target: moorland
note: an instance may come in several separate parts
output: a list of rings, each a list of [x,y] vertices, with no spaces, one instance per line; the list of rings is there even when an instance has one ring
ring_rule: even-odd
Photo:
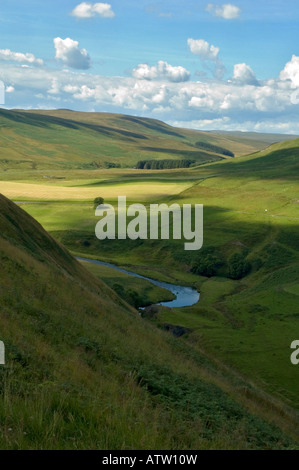
[[[206,449],[297,448],[299,440],[298,367],[290,362],[290,344],[299,336],[299,262],[298,243],[299,201],[298,196],[299,140],[295,136],[207,132],[173,128],[157,120],[104,113],[78,113],[66,110],[48,111],[8,111],[0,110],[0,187],[1,327],[1,338],[6,344],[7,364],[1,369],[0,448]],[[95,235],[94,199],[98,197],[115,206],[119,195],[126,195],[129,203],[204,204],[204,245],[200,251],[186,251],[180,240],[98,240]],[[200,293],[200,301],[191,307],[173,308],[158,306],[137,312],[139,307],[167,299],[168,294],[152,284],[105,267],[76,262],[74,256],[107,261],[154,279],[196,288]],[[169,325],[182,327],[186,333],[178,338],[172,335]]]

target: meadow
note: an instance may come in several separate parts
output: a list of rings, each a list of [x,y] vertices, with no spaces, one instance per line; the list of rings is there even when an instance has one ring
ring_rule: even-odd
[[[185,182],[181,181],[175,185],[167,180],[168,172],[152,172],[151,182],[143,182],[143,175],[137,175],[130,183],[121,184],[122,176],[114,177],[106,186],[103,181],[97,186],[93,181],[91,189],[86,178],[78,191],[78,186],[73,187],[81,203],[59,201],[36,204],[24,203],[22,207],[41,222],[43,226],[75,254],[97,258],[134,268],[137,272],[162,280],[197,286],[201,293],[199,305],[178,312],[161,309],[157,322],[177,324],[193,328],[191,338],[207,351],[247,376],[267,392],[287,403],[298,408],[298,383],[294,378],[295,371],[289,360],[289,348],[295,332],[299,331],[298,318],[299,298],[292,290],[292,285],[298,283],[297,225],[299,221],[296,178],[290,174],[287,183],[277,176],[275,166],[264,175],[257,173],[257,165],[264,166],[263,154],[250,160],[246,157],[236,160],[228,177],[227,164],[218,164],[190,170]],[[221,273],[210,279],[190,273],[190,269],[202,253],[184,252],[182,241],[152,241],[108,240],[100,242],[95,238],[94,231],[97,220],[91,200],[100,195],[109,203],[116,205],[116,196],[126,194],[131,202],[204,203],[204,247],[215,246],[225,261],[235,252],[245,252],[253,267],[251,274],[240,280],[231,280]],[[39,183],[36,193],[36,202],[42,202],[41,193],[45,188]],[[239,170],[250,161],[254,170],[244,174]],[[71,181],[58,183],[60,192],[71,187]],[[163,187],[170,189],[161,196],[160,177],[164,179]],[[83,200],[84,189],[88,189],[92,196]],[[136,190],[143,187],[142,197]],[[49,198],[53,196],[54,192],[48,192]],[[142,292],[136,284],[136,291]]]
[[[142,366],[143,383],[161,399],[156,401],[163,407],[163,401],[184,407],[180,390],[183,376],[173,376],[162,368],[170,361],[161,344],[170,344],[176,349],[182,371],[186,368],[195,380],[201,374],[255,416],[273,423],[293,439],[298,440],[299,385],[297,369],[290,361],[290,343],[299,336],[299,306],[298,287],[299,271],[298,236],[299,206],[298,191],[299,139],[275,143],[246,136],[209,135],[192,131],[174,129],[149,120],[127,119],[114,115],[103,115],[105,132],[113,132],[114,143],[120,147],[108,156],[103,140],[99,141],[99,165],[108,159],[121,168],[85,167],[76,155],[71,159],[72,145],[82,148],[73,140],[64,155],[67,163],[63,163],[55,146],[55,158],[45,159],[37,152],[37,164],[17,164],[14,156],[5,164],[1,153],[1,193],[17,202],[19,206],[32,216],[57,240],[75,255],[109,261],[152,278],[195,287],[202,293],[199,302],[194,307],[172,309],[159,306],[155,314],[141,318],[142,340],[147,345],[146,330],[161,335],[159,365],[154,374],[145,360]],[[106,202],[115,205],[119,195],[126,195],[129,202],[141,202],[147,206],[154,203],[204,204],[204,247],[198,252],[185,252],[181,240],[97,240],[94,233],[96,222],[93,199],[102,196]],[[124,132],[139,134],[141,127],[153,140],[151,147],[179,150],[166,155],[171,158],[192,145],[204,138],[211,143],[233,151],[238,156],[209,160],[198,156],[197,164],[189,168],[169,170],[137,170],[132,167],[146,156],[135,143],[123,140]],[[74,126],[83,148],[86,143],[79,134],[88,132],[91,146],[93,132],[99,134],[99,116],[74,114],[68,111],[34,113],[21,112],[17,129],[14,119],[11,133],[26,136],[28,120],[40,118],[39,139],[51,134],[51,147],[60,135],[50,130],[64,121],[66,143]],[[134,307],[140,302],[154,303],[166,294],[155,287],[103,267],[84,266]],[[204,446],[231,448],[244,447],[244,442],[237,444],[236,434],[232,442],[221,443],[220,435],[214,434],[210,442],[204,440]],[[163,331],[165,324],[178,325],[189,329],[189,333],[178,340]],[[206,392],[193,382],[190,386],[190,398]],[[165,158],[166,152],[151,151],[151,158]],[[157,441],[151,445],[174,446],[173,442]],[[111,136],[105,135],[106,144],[111,146]],[[187,366],[187,358],[197,364]],[[134,150],[128,158],[130,144]],[[239,260],[236,269],[234,259]]]

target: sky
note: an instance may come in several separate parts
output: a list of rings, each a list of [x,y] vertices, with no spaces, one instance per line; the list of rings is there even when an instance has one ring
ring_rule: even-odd
[[[113,0],[105,2],[81,2],[77,0],[0,0],[0,105],[8,109],[67,109],[95,112],[112,112],[149,117],[162,120],[172,125],[204,130],[233,130],[299,134],[299,0],[234,0],[225,2],[204,0]]]

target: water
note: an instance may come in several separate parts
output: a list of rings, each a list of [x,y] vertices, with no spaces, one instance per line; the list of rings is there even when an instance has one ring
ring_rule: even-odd
[[[191,287],[187,287],[168,283],[149,278],[145,276],[136,273],[119,267],[110,263],[105,262],[81,257],[77,257],[77,260],[91,263],[108,267],[132,276],[146,280],[150,282],[155,285],[168,290],[173,293],[176,297],[173,301],[161,302],[156,305],[160,305],[170,307],[186,307],[191,306],[197,303],[200,297],[200,295],[197,290]]]

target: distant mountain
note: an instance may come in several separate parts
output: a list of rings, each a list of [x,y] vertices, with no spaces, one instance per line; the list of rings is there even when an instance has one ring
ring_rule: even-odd
[[[293,140],[299,137],[298,135],[288,134],[265,133],[253,132],[234,131],[230,131],[212,130],[211,132],[214,134],[229,136],[230,138],[234,138],[234,137],[243,139],[247,139],[255,141],[261,141],[264,143],[272,144],[278,142]]]

